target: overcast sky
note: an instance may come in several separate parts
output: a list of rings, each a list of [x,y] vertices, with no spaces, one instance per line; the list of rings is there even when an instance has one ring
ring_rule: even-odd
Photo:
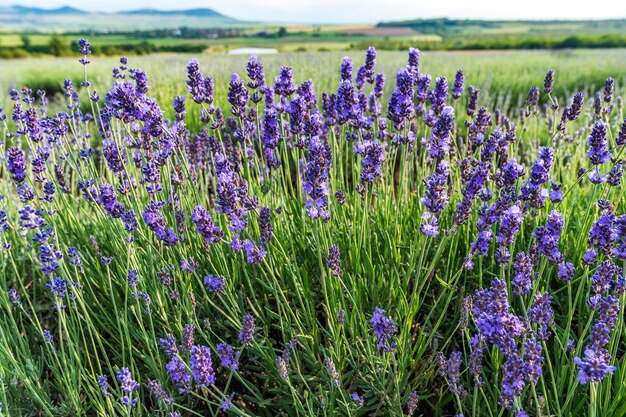
[[[95,11],[107,10],[116,11],[147,7],[161,9],[176,9],[206,7],[238,19],[261,21],[280,21],[326,23],[377,22],[383,20],[394,20],[435,17],[497,19],[589,19],[626,18],[626,0],[596,0],[592,1],[574,0],[420,0],[87,0],[0,0],[0,4],[13,4],[49,8],[67,5]]]

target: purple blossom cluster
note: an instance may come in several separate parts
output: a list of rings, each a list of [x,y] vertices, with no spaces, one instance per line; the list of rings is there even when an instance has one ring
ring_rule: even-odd
[[[584,357],[575,357],[574,362],[578,370],[578,379],[581,384],[594,383],[600,382],[607,376],[613,373],[617,368],[610,364],[611,356],[606,348],[610,340],[610,331],[615,328],[615,323],[618,318],[620,310],[618,299],[624,292],[624,288],[616,277],[620,275],[620,270],[611,260],[606,260],[599,266],[597,271],[591,278],[591,294],[587,302],[591,309],[597,312],[598,316],[589,335],[589,342],[584,349]]]
[[[534,300],[527,313],[522,317],[512,314],[505,281],[494,279],[489,289],[479,289],[473,297],[473,315],[476,326],[477,334],[471,338],[472,350],[470,357],[469,370],[477,386],[482,386],[483,382],[481,375],[483,355],[487,344],[492,345],[500,351],[505,359],[502,369],[502,376],[499,402],[501,406],[514,410],[527,384],[535,384],[542,375],[542,365],[545,360],[541,341],[549,339],[554,315],[551,305],[552,298],[546,293],[535,295]]]
[[[385,315],[385,311],[377,306],[370,320],[370,324],[372,325],[373,331],[378,340],[378,348],[384,352],[391,352],[395,350],[396,342],[391,340],[395,335],[397,331],[397,327],[396,323]]]

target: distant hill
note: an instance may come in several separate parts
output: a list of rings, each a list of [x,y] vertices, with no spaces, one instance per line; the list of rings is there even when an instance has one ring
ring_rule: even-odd
[[[51,9],[13,5],[5,7],[0,6],[0,29],[15,31],[92,31],[117,31],[167,29],[174,29],[182,27],[201,28],[240,26],[249,24],[224,15],[214,10],[207,8],[184,9],[178,10],[163,10],[148,8],[117,12],[92,12],[67,6]]]
[[[418,19],[399,21],[382,22],[377,25],[381,27],[401,27],[410,28],[420,33],[438,35],[445,37],[458,35],[471,36],[506,36],[525,37],[548,36],[570,36],[582,34],[595,35],[622,34],[626,33],[626,19],[596,20],[495,20],[460,19],[436,18],[438,19]]]
[[[164,15],[168,16],[175,15],[196,16],[200,16],[204,17],[209,16],[223,17],[225,18],[227,17],[211,9],[205,8],[201,8],[181,10],[162,10],[147,8],[141,9],[126,11],[121,14],[144,15]]]
[[[64,15],[71,14],[87,14],[87,12],[79,9],[67,6],[51,9],[47,9],[21,6],[17,5],[14,5],[7,8],[0,8],[3,13],[15,13],[28,14],[51,15],[60,14]]]

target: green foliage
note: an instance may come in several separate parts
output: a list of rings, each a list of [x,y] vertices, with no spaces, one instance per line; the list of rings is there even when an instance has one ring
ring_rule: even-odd
[[[60,36],[55,35],[50,38],[48,45],[48,49],[49,53],[53,55],[58,57],[71,55],[72,51],[69,44],[63,40]]]
[[[31,40],[29,36],[25,34],[21,36],[22,45],[25,50],[28,50],[31,46]]]

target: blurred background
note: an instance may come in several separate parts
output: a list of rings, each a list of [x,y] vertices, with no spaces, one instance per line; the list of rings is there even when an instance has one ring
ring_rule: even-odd
[[[626,66],[626,3],[602,0],[572,6],[563,1],[504,2],[492,0],[471,3],[459,0],[420,3],[410,0],[393,0],[382,3],[376,0],[303,0],[299,2],[238,0],[168,0],[136,1],[26,0],[18,4],[10,0],[1,0],[0,5],[0,63],[0,90],[5,91],[27,85],[32,89],[45,91],[50,98],[62,91],[62,80],[66,78],[78,81],[84,77],[82,66],[77,64],[77,40],[83,36],[89,39],[93,53],[89,77],[99,91],[107,91],[111,82],[111,71],[120,56],[127,56],[150,74],[154,95],[162,103],[185,91],[183,80],[186,62],[196,56],[219,86],[225,86],[232,72],[242,72],[250,54],[260,55],[270,75],[277,73],[281,65],[292,65],[297,82],[313,77],[319,90],[333,90],[339,79],[338,70],[342,57],[347,55],[359,62],[367,46],[374,46],[384,59],[379,60],[383,72],[390,78],[405,64],[407,48],[416,47],[422,51],[423,69],[451,78],[458,68],[464,68],[471,82],[480,88],[493,108],[510,109],[519,105],[528,91],[528,85],[541,83],[546,70],[553,69],[559,74],[556,95],[563,98],[578,90],[594,94],[611,75],[621,84]],[[224,98],[226,91],[218,86],[216,99]],[[0,105],[7,105],[6,97],[0,97]]]

